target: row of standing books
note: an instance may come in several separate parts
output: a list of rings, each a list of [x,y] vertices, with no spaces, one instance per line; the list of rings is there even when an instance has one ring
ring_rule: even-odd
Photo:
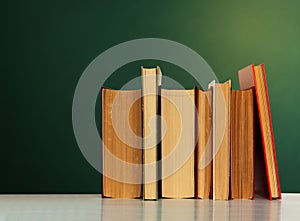
[[[101,94],[103,157],[102,195],[106,197],[121,198],[141,198],[149,200],[155,200],[161,198],[195,198],[220,200],[237,199],[253,199],[256,193],[271,199],[281,199],[281,194],[269,99],[265,68],[263,64],[258,66],[250,65],[238,71],[240,90],[232,90],[230,80],[224,83],[211,82],[206,90],[202,90],[197,87],[186,90],[169,90],[162,87],[162,74],[160,68],[142,68],[142,90],[115,90],[107,88],[101,88]]]

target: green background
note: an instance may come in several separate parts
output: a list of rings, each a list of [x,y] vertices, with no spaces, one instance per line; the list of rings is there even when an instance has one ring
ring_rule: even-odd
[[[0,193],[99,193],[101,185],[100,174],[88,164],[81,153],[76,143],[72,128],[72,117],[71,112],[73,95],[77,83],[83,71],[92,60],[102,52],[119,43],[133,39],[149,37],[169,39],[184,44],[199,53],[210,65],[221,82],[231,78],[235,89],[238,87],[237,70],[251,63],[265,63],[270,97],[282,192],[300,192],[300,147],[298,142],[300,127],[299,101],[300,59],[300,1],[263,1],[259,0],[245,1],[141,1],[124,1],[68,0],[36,1],[32,0],[24,1],[1,1],[1,104]],[[106,83],[108,87],[119,88],[130,79],[139,75],[140,65],[151,66],[161,65],[164,74],[173,77],[187,87],[194,86],[193,79],[188,77],[186,73],[173,65],[157,61],[146,61],[129,64],[116,71]],[[97,123],[100,118],[96,115]]]

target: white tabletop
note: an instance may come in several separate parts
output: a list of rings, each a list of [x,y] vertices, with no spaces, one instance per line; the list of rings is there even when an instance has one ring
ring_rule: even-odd
[[[99,195],[0,195],[0,221],[30,220],[31,221],[40,220],[38,221],[77,220],[83,221],[102,220],[110,221],[117,220],[126,220],[130,221],[141,220],[171,220],[182,220],[186,221],[199,220],[218,220],[222,221],[231,220],[300,220],[300,194],[283,194],[283,199],[279,200],[271,201],[259,198],[252,200],[242,200],[220,201],[184,199],[186,200],[165,199],[157,201],[144,201],[137,199],[104,199]]]

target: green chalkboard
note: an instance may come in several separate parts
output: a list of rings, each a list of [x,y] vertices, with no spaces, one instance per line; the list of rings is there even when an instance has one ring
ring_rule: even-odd
[[[298,141],[300,128],[299,100],[300,94],[297,89],[300,79],[300,2],[296,0],[278,1],[261,1],[257,0],[247,1],[161,1],[101,1],[91,0],[83,1],[59,0],[44,1],[30,0],[1,2],[1,104],[0,193],[99,193],[101,189],[101,176],[86,160],[81,153],[75,139],[72,126],[72,101],[76,85],[82,73],[90,62],[102,52],[119,43],[133,39],[150,37],[169,39],[184,44],[199,53],[210,65],[221,82],[231,78],[234,90],[238,88],[237,70],[251,63],[265,63],[270,97],[282,192],[300,192],[300,179],[298,175],[300,166],[300,150]],[[194,86],[193,78],[175,65],[155,60],[133,62],[119,69],[105,82],[105,86],[119,88],[130,79],[140,75],[140,65],[151,66],[161,65],[165,75],[176,79],[186,87]],[[99,127],[99,115],[95,114],[95,118]],[[97,104],[96,113],[100,111]]]

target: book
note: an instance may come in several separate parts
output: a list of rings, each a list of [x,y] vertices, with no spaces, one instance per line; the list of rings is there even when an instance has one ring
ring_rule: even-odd
[[[142,135],[142,122],[141,99],[141,90],[130,90],[126,91],[118,90],[114,90],[106,88],[101,88],[102,100],[102,129],[103,151],[103,160],[102,193],[103,197],[124,198],[138,198],[142,196],[142,143],[141,139]]]
[[[213,188],[212,192],[214,200],[229,200],[229,187],[230,165],[230,108],[231,86],[231,82],[230,80],[222,84],[213,81],[209,84],[209,88],[212,88],[212,143],[213,165]]]
[[[158,128],[159,100],[159,93],[161,82],[161,72],[159,67],[153,68],[145,68],[141,67],[142,77],[142,95],[143,93],[142,102],[143,124],[143,199],[155,200],[158,199],[158,168],[157,164],[158,156],[158,141],[159,133]]]
[[[257,154],[263,149],[264,163],[257,161],[261,157],[256,156],[257,160],[255,158],[255,164],[260,166],[256,168],[255,182],[255,191],[260,192],[260,189],[257,187],[267,187],[262,194],[267,194],[270,200],[275,199],[281,199],[280,182],[278,172],[278,165],[276,155],[276,151],[274,139],[274,134],[272,124],[272,120],[270,106],[270,102],[268,92],[268,88],[266,78],[266,74],[264,64],[259,65],[255,66],[252,64],[238,71],[239,84],[242,90],[254,87],[255,93],[255,99],[256,105],[260,130],[260,134],[259,132],[261,142],[259,146],[257,146],[258,149]],[[263,176],[266,176],[267,183],[261,183],[264,181]],[[266,170],[265,175],[260,171]]]
[[[161,94],[162,140],[161,144],[162,168],[162,197],[167,198],[191,198],[195,197],[195,175],[194,171],[195,137],[195,94],[194,89],[188,90],[172,90],[162,89]]]
[[[231,171],[230,175],[231,185],[231,199],[253,199],[254,197],[254,127],[254,105],[253,88],[245,90],[231,90],[231,120],[230,124],[231,136],[231,167],[230,165]]]
[[[196,133],[197,137],[195,169],[196,177],[196,198],[207,199],[210,197],[212,188],[212,135],[211,131],[212,127],[212,112],[211,108],[212,100],[212,89],[206,91],[200,90],[197,86],[196,88],[195,96],[196,100],[197,112],[198,119],[196,122]]]
[[[206,91],[198,88],[177,90],[161,89],[161,82],[162,76],[160,68],[141,68],[142,76],[142,90],[115,90],[107,88],[101,88],[102,110],[101,120],[103,147],[103,178],[102,193],[104,197],[123,198],[142,198],[146,200],[156,200],[160,198],[195,198],[220,200],[237,199],[253,199],[255,193],[268,195],[269,199],[281,199],[281,194],[269,99],[264,65],[251,65],[239,71],[240,90],[232,90],[230,80],[224,83],[211,82]]]

